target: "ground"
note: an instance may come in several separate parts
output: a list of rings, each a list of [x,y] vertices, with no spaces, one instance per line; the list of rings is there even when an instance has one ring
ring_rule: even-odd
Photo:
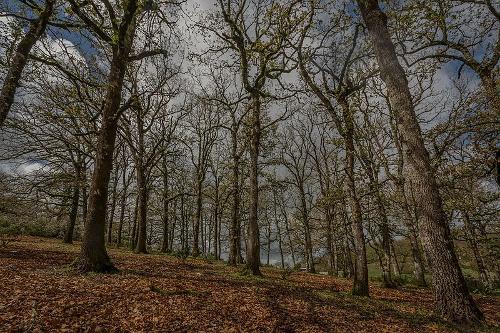
[[[447,323],[432,314],[432,297],[429,290],[412,288],[384,289],[377,284],[371,284],[371,299],[349,296],[350,280],[303,273],[294,273],[284,277],[278,269],[263,268],[264,278],[254,278],[241,275],[238,268],[227,267],[224,263],[198,259],[184,259],[160,254],[138,255],[123,249],[110,249],[111,258],[120,270],[119,274],[77,274],[67,268],[78,252],[79,244],[63,245],[59,239],[23,238],[18,242],[11,243],[0,249],[0,332],[474,332],[500,332],[500,297],[473,295],[486,316],[486,324],[474,327],[462,327]]]

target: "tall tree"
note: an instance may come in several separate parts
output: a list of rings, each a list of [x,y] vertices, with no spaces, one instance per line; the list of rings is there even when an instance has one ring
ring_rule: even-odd
[[[421,221],[421,232],[433,275],[433,289],[438,312],[444,317],[450,320],[460,322],[479,321],[483,316],[467,289],[463,275],[458,262],[446,217],[443,210],[441,198],[435,175],[428,152],[424,144],[420,127],[416,117],[413,102],[405,72],[398,59],[387,25],[387,16],[380,8],[377,0],[356,0],[370,35],[380,71],[381,78],[385,82],[390,103],[396,118],[402,141],[407,170],[415,196],[416,204]]]

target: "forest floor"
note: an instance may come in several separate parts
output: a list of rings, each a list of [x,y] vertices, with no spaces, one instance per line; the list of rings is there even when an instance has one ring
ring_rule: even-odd
[[[293,273],[284,279],[279,269],[263,268],[263,278],[257,278],[240,275],[238,268],[229,267],[221,262],[198,259],[184,259],[160,254],[136,255],[124,249],[109,249],[112,260],[121,271],[116,274],[75,274],[68,267],[79,249],[79,244],[65,245],[60,240],[25,237],[0,249],[0,332],[304,332],[500,332],[500,297],[473,295],[487,318],[486,324],[476,327],[462,327],[447,323],[432,314],[432,295],[428,289],[404,288],[393,290],[383,289],[377,284],[371,284],[371,298],[352,297],[349,293],[351,282],[347,279],[304,273]]]

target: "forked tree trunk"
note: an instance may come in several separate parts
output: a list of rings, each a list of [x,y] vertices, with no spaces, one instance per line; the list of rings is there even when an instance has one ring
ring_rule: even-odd
[[[14,101],[15,93],[19,84],[23,70],[27,62],[29,54],[32,48],[44,33],[50,18],[53,12],[56,0],[46,0],[44,9],[36,20],[32,21],[26,34],[19,43],[12,58],[11,63],[3,84],[0,94],[0,127],[2,126],[7,116]]]
[[[421,221],[420,225],[424,246],[428,255],[433,279],[434,296],[438,313],[448,320],[459,322],[474,322],[482,319],[483,315],[468,292],[463,275],[458,262],[450,232],[443,208],[435,173],[432,167],[429,155],[424,143],[420,127],[415,112],[405,72],[400,64],[387,27],[387,18],[380,8],[377,0],[357,0],[362,16],[370,34],[382,79],[386,84],[389,100],[397,121],[403,144],[405,163],[415,196],[415,202]]]

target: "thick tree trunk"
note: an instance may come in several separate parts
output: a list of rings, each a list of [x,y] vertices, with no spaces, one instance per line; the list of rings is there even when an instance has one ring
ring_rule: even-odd
[[[98,139],[97,151],[89,198],[88,214],[82,246],[80,254],[75,263],[75,267],[80,271],[84,272],[88,271],[105,272],[115,271],[116,269],[112,264],[106,251],[104,238],[105,232],[105,223],[106,209],[108,194],[108,185],[113,162],[113,154],[117,129],[117,115],[116,113],[119,108],[121,97],[121,90],[123,83],[126,66],[126,57],[127,56],[115,51],[113,57],[109,78],[108,90],[102,115],[102,121]]]
[[[3,84],[0,94],[0,127],[2,126],[7,116],[14,101],[15,93],[19,84],[23,70],[27,62],[30,51],[40,37],[44,34],[46,27],[53,12],[56,0],[45,0],[45,7],[38,18],[31,23],[26,34],[19,43],[12,58],[11,63]]]
[[[382,79],[386,85],[390,103],[397,120],[399,132],[403,141],[405,164],[408,170],[415,194],[416,204],[421,222],[420,226],[424,244],[431,266],[433,277],[434,294],[437,310],[443,317],[456,322],[471,322],[480,320],[483,316],[468,291],[455,252],[450,232],[442,206],[441,198],[429,155],[426,149],[418,121],[416,117],[406,75],[399,61],[387,27],[387,18],[380,8],[377,0],[357,0],[358,4],[372,40]]]
[[[113,51],[104,106],[102,113],[101,125],[98,137],[96,157],[89,198],[88,218],[85,227],[85,231],[80,254],[73,264],[78,270],[84,272],[92,271],[101,272],[108,272],[117,271],[108,256],[105,245],[105,222],[109,180],[113,164],[113,155],[117,131],[117,127],[122,90],[127,63],[135,32],[135,19],[138,12],[137,1],[129,0],[126,5],[118,33],[117,45],[113,46]]]
[[[260,268],[260,242],[258,218],[259,185],[258,182],[258,164],[261,132],[260,113],[260,108],[261,108],[259,96],[254,94],[252,98],[251,128],[250,129],[251,134],[250,143],[250,175],[249,179],[250,185],[250,198],[249,217],[247,229],[247,240],[246,265],[248,272],[253,275],[261,275]]]

